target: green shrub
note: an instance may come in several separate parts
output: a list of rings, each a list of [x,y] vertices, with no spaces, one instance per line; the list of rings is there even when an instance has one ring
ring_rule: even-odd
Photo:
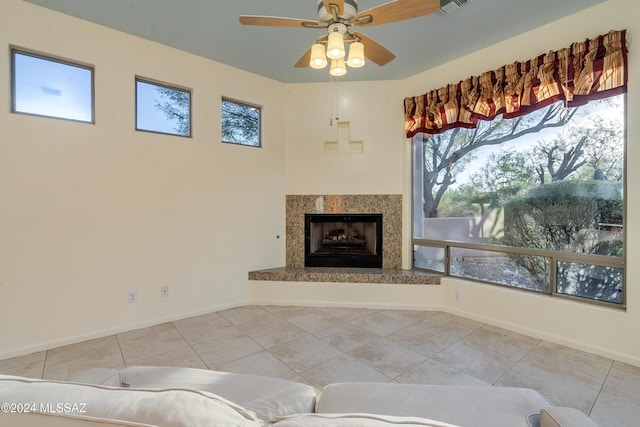
[[[521,196],[513,199],[505,204],[504,209],[505,222],[503,243],[510,246],[558,251],[566,251],[584,253],[593,253],[599,241],[594,231],[603,229],[612,224],[622,226],[623,215],[622,183],[615,181],[593,181],[559,181],[534,187]],[[600,255],[618,255],[602,253],[602,244],[597,249]]]

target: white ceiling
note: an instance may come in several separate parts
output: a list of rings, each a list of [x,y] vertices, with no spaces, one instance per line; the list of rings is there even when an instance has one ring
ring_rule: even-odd
[[[326,30],[298,28],[251,27],[240,25],[238,15],[262,15],[288,17],[317,20],[317,0],[24,0],[26,1],[167,45],[283,82],[328,82],[328,69],[293,68],[293,64]],[[362,33],[383,45],[396,55],[396,59],[382,68],[370,61],[363,68],[352,69],[340,80],[353,81],[402,79],[597,4],[606,0],[472,0],[464,6],[444,16],[433,14],[395,23],[357,29]],[[358,0],[360,12],[390,0]]]

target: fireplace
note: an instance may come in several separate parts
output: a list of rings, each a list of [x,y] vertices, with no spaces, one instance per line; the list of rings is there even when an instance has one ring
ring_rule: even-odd
[[[382,268],[382,214],[305,214],[305,250],[304,265],[308,267],[349,267]]]

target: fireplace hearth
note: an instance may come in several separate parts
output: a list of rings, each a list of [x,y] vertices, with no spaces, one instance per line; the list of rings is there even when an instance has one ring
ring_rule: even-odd
[[[349,267],[382,268],[382,214],[305,214],[305,257],[304,262],[306,267]]]

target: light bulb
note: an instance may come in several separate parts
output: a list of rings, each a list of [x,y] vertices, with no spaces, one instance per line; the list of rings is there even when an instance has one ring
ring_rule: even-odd
[[[327,60],[325,54],[325,49],[324,45],[320,43],[317,43],[312,46],[311,50],[310,59],[310,67],[316,69],[320,69],[324,68],[327,64]]]
[[[359,42],[352,42],[349,48],[349,53],[347,63],[350,67],[357,68],[361,67],[365,65],[364,50],[364,45]]]
[[[326,56],[331,59],[344,58],[345,54],[343,34],[338,31],[334,31],[329,34],[328,39],[328,43],[326,52]]]
[[[347,71],[345,63],[344,58],[340,58],[336,59],[332,59],[331,61],[330,74],[334,76],[340,76],[345,75]]]

